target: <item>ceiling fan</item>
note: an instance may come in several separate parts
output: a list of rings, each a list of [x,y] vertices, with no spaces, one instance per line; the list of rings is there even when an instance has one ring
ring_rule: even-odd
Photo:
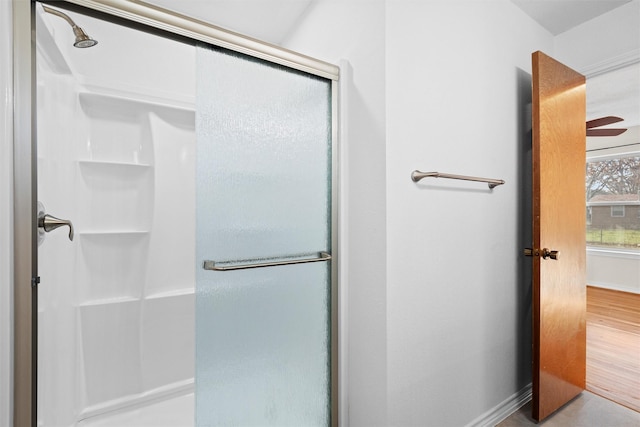
[[[625,120],[621,118],[613,116],[608,116],[600,118],[591,120],[586,122],[586,136],[589,137],[616,136],[624,133],[627,129],[625,128],[616,128],[594,129],[595,128],[619,122]]]

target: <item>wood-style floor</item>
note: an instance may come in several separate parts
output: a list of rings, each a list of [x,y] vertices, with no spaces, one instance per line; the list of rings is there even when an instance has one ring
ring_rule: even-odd
[[[640,295],[636,294],[593,287],[587,287],[587,370],[586,374],[587,390],[634,410],[640,412]]]
[[[640,423],[640,413],[589,392],[585,391],[579,395],[540,423],[536,422],[532,417],[531,400],[526,404],[497,425],[497,427],[620,427],[638,427]]]

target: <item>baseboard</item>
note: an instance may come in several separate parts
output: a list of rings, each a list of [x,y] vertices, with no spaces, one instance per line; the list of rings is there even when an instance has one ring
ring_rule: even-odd
[[[466,425],[465,427],[494,427],[513,413],[530,401],[532,392],[532,385],[529,384],[493,408],[478,417]]]
[[[590,281],[587,287],[598,288],[621,292],[629,293],[634,294],[638,294],[640,293],[638,289],[629,287],[623,285],[619,285],[599,282],[597,281]]]

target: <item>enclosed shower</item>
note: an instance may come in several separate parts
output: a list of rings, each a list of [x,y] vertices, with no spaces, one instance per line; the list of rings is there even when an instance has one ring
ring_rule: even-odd
[[[225,49],[111,21],[108,17],[57,8],[55,3],[50,7],[36,3],[37,185],[39,209],[37,342],[38,352],[37,418],[40,426],[62,426],[327,425],[331,422],[332,342],[332,282],[335,278],[334,242],[332,81]]]

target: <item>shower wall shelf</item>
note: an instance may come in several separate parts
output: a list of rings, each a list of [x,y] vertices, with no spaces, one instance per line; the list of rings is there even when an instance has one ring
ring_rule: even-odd
[[[78,160],[78,162],[82,167],[105,168],[131,168],[133,169],[138,168],[142,169],[147,168],[152,168],[153,165],[146,163],[139,163],[112,161],[106,161],[84,160]]]
[[[444,173],[436,172],[422,172],[418,170],[414,170],[411,175],[412,182],[418,182],[424,178],[430,178],[428,177],[438,178],[442,178],[462,180],[480,182],[484,182],[488,184],[489,190],[494,188],[497,186],[502,185],[506,182],[501,179],[484,178],[480,177],[468,176]]]
[[[138,235],[142,236],[147,235],[151,232],[147,230],[92,230],[90,231],[86,231],[78,232],[77,235],[82,236],[91,237],[95,237],[99,238],[103,236],[133,236]]]
[[[105,111],[116,111],[120,114],[125,113],[128,115],[144,115],[153,113],[173,123],[188,127],[194,127],[195,119],[195,106],[190,102],[171,101],[167,98],[150,96],[146,97],[138,94],[124,92],[107,94],[83,91],[78,94],[81,105],[91,115],[101,115]]]
[[[140,300],[138,297],[130,296],[121,296],[118,297],[94,299],[83,301],[78,304],[78,307],[85,307],[100,306],[116,304],[129,303],[136,303]]]
[[[183,297],[187,296],[187,297],[195,295],[195,289],[193,283],[190,282],[185,284],[182,288],[179,287],[173,290],[154,293],[149,294],[145,295],[146,299],[159,299],[164,298]]]

